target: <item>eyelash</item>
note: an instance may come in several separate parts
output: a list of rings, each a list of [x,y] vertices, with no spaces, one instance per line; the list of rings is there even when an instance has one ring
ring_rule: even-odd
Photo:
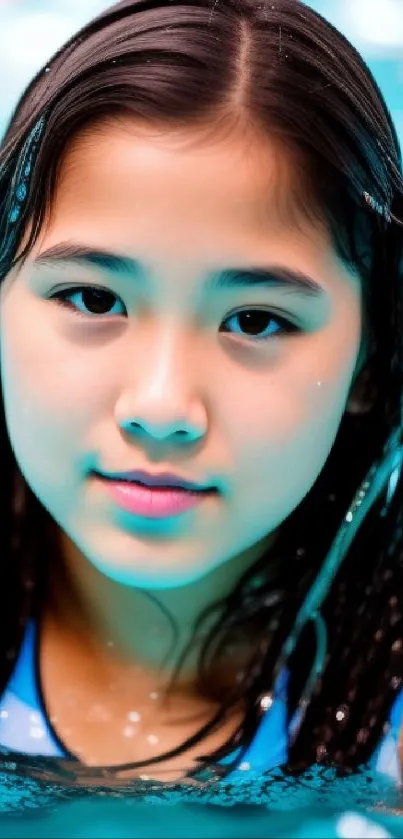
[[[270,322],[275,322],[280,326],[279,330],[264,337],[250,335],[241,332],[241,336],[255,342],[264,342],[269,340],[273,337],[278,337],[282,335],[301,333],[303,330],[286,318],[262,307],[244,307],[229,315],[223,322],[224,324],[233,319],[239,317],[243,314],[250,314],[250,313],[266,315]],[[69,299],[74,295],[78,295],[89,291],[107,295],[111,298],[120,299],[108,290],[101,287],[87,286],[82,286],[67,288],[53,294],[50,298],[60,305],[71,310],[75,316],[85,318],[94,318],[108,316],[102,314],[98,315],[79,311]],[[112,313],[112,316],[118,314],[122,313]]]

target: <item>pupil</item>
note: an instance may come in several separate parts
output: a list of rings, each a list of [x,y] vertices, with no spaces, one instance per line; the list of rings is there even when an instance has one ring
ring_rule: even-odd
[[[85,289],[82,293],[83,301],[86,308],[96,314],[104,314],[112,308],[114,304],[114,296],[108,292],[96,289]]]
[[[239,322],[242,330],[247,333],[258,333],[264,331],[267,327],[271,317],[266,313],[257,311],[255,312],[244,312],[239,315]]]

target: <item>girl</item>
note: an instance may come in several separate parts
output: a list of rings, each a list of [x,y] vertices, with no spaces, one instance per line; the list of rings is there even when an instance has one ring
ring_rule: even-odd
[[[212,6],[207,0],[121,0],[74,36],[28,86],[11,120],[0,151],[1,238],[2,537],[0,741],[6,775],[30,775],[64,795],[73,784],[98,792],[112,788],[209,800],[273,801],[289,807],[289,795],[353,773],[362,799],[375,804],[383,777],[397,792],[401,778],[402,672],[402,252],[403,184],[399,142],[380,90],[357,52],[332,26],[298,0],[221,0]]]

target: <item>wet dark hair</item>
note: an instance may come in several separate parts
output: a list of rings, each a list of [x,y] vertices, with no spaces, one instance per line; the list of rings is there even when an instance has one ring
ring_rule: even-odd
[[[298,160],[301,188],[293,198],[299,214],[320,218],[329,228],[337,253],[361,278],[370,351],[356,387],[366,384],[367,410],[344,415],[331,453],[312,489],[283,525],[273,549],[242,577],[226,600],[216,605],[216,618],[200,658],[200,690],[220,701],[222,710],[244,700],[244,722],[220,751],[206,757],[206,767],[250,743],[264,712],[261,699],[272,692],[278,660],[343,522],[355,494],[370,471],[373,480],[384,461],[386,444],[396,430],[400,442],[403,362],[402,263],[403,230],[395,220],[403,217],[403,183],[399,142],[384,99],[366,64],[349,42],[317,13],[295,0],[123,0],[93,20],[65,45],[29,85],[12,116],[0,150],[0,274],[3,279],[17,262],[17,254],[31,221],[30,235],[18,259],[26,257],[42,228],[55,191],[63,152],[78,132],[104,118],[127,117],[168,128],[230,123],[250,125],[269,137],[278,137]],[[288,722],[297,710],[316,654],[315,628],[327,633],[326,652],[300,727],[291,739],[285,772],[295,774],[318,762],[351,772],[367,762],[379,742],[401,681],[403,631],[400,593],[403,587],[402,518],[402,486],[398,469],[396,489],[385,508],[385,491],[379,492],[322,596],[320,624],[316,606],[303,626],[288,660],[290,671]],[[3,501],[1,535],[2,586],[0,596],[0,681],[7,683],[27,620],[37,607],[52,546],[47,513],[21,478],[9,441],[3,409],[1,419]],[[239,679],[217,695],[212,678],[234,637],[257,639]],[[206,728],[192,742],[204,739]]]

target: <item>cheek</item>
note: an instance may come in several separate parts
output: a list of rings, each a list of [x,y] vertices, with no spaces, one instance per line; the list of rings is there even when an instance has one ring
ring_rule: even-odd
[[[1,364],[4,406],[9,437],[21,470],[30,484],[46,503],[48,491],[53,491],[62,470],[66,487],[70,484],[78,464],[88,436],[100,415],[104,415],[106,398],[105,378],[102,374],[102,364],[95,364],[96,353],[74,352],[60,341],[54,341],[48,323],[41,330],[39,321],[34,328],[31,318],[22,323],[22,318],[3,318],[3,325],[1,345]]]
[[[356,358],[353,352],[347,357],[340,357],[330,365],[328,359],[315,353],[311,358],[299,359],[297,364],[266,373],[253,383],[251,376],[247,377],[244,388],[237,390],[236,410],[232,412],[232,422],[228,419],[228,439],[233,453],[239,480],[251,503],[254,491],[256,497],[264,497],[264,505],[272,503],[274,509],[278,509],[280,518],[298,504],[314,483],[325,463],[335,440],[345,410]]]
[[[13,425],[28,422],[31,428],[46,428],[51,433],[63,433],[63,428],[69,436],[92,419],[103,406],[107,398],[102,354],[91,352],[84,346],[76,347],[53,336],[51,320],[18,315],[14,317],[3,316],[1,351],[1,365],[5,407]]]

